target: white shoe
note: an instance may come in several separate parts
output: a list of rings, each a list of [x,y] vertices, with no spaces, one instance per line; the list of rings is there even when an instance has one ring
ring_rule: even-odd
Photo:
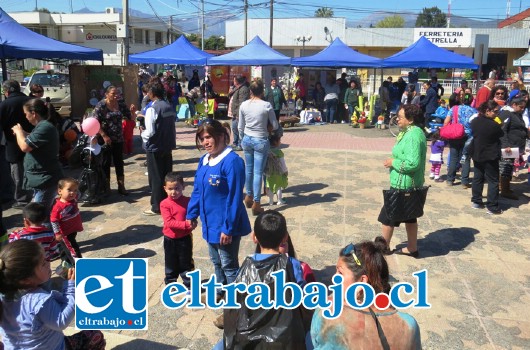
[[[435,175],[434,174],[430,174],[429,177],[430,179],[434,179],[435,177]]]
[[[286,201],[282,199],[283,200],[279,200],[277,203],[277,205],[285,205],[286,203]]]
[[[143,175],[148,176],[148,172],[144,172],[146,173]]]

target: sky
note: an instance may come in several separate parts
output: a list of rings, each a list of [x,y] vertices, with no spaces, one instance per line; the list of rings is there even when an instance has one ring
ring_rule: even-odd
[[[315,10],[324,5],[333,9],[335,17],[345,17],[352,20],[359,20],[376,11],[386,11],[390,15],[405,12],[413,12],[418,13],[425,7],[438,6],[442,11],[447,12],[449,0],[335,0],[311,0],[307,1],[275,0],[274,11],[274,17],[312,17]],[[0,0],[0,7],[7,12],[32,11],[36,5],[40,8],[46,8],[53,12],[62,12],[69,13],[85,7],[93,11],[104,11],[105,7],[122,7],[122,0]],[[129,0],[129,7],[149,14],[167,23],[170,14],[174,19],[195,17],[202,3],[198,0]],[[472,18],[478,20],[501,20],[506,17],[507,5],[507,0],[451,0],[451,14]],[[234,19],[242,18],[244,0],[203,0],[206,13],[216,10],[225,10],[233,14]],[[249,18],[269,18],[269,0],[248,0],[249,8]],[[510,14],[513,15],[530,7],[530,0],[512,0]]]

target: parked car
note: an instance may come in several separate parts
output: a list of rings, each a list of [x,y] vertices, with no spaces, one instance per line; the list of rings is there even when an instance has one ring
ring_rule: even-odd
[[[44,91],[43,99],[49,99],[59,114],[64,117],[69,117],[71,113],[71,103],[69,74],[60,72],[55,72],[52,70],[39,70],[33,74],[23,90],[25,94],[29,95],[31,85],[35,84],[39,84],[43,87]]]

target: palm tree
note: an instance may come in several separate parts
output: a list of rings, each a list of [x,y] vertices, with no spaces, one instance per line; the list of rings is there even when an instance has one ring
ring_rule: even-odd
[[[334,16],[334,13],[332,9],[327,7],[323,7],[318,9],[315,11],[315,17],[324,18],[330,18]]]

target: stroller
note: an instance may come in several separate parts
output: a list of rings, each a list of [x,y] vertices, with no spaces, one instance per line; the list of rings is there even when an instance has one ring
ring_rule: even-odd
[[[106,177],[103,168],[103,154],[105,145],[101,146],[97,141],[97,138],[83,134],[79,138],[70,158],[70,162],[71,166],[82,166],[83,169],[79,177],[79,189],[80,193],[79,202],[86,204],[93,205],[101,203],[103,197],[106,189]]]

